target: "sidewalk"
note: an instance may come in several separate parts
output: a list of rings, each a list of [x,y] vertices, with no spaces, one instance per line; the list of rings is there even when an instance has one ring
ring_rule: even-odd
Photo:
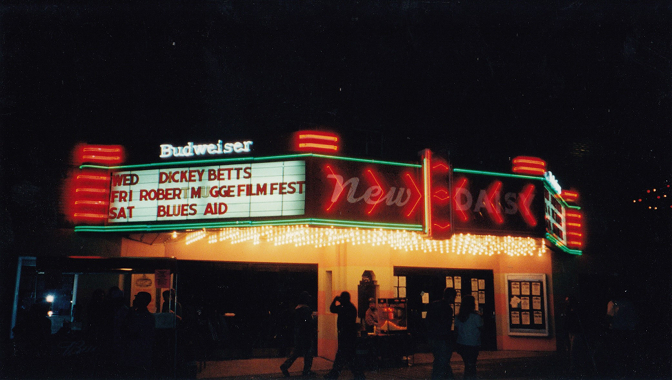
[[[479,354],[478,363],[479,379],[494,379],[501,378],[514,379],[518,378],[555,379],[566,378],[561,361],[555,352],[509,351],[484,351]],[[197,379],[279,379],[283,378],[279,368],[285,358],[265,358],[255,359],[207,362],[204,369],[198,374]],[[369,379],[430,379],[433,357],[428,353],[415,354],[408,366],[381,368],[376,371],[367,371],[365,376]],[[328,372],[332,366],[332,361],[319,357],[315,357],[312,368],[320,377]],[[451,363],[456,379],[461,379],[464,372],[464,366],[460,356],[454,352]],[[300,378],[303,361],[300,357],[289,370],[293,378]],[[353,379],[351,372],[346,369],[339,379]]]

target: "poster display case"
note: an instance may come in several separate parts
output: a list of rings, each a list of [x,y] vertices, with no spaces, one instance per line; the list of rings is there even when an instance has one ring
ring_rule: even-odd
[[[512,336],[534,336],[545,337],[549,336],[548,311],[546,276],[545,274],[506,274],[506,286],[508,318],[508,334]]]

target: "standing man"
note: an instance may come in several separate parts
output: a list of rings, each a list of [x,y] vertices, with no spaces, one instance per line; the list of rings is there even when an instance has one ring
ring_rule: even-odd
[[[285,377],[291,376],[288,370],[297,358],[302,355],[304,358],[303,377],[314,377],[315,373],[311,371],[313,359],[313,344],[316,328],[312,310],[309,305],[311,298],[308,292],[304,291],[300,294],[298,304],[294,310],[294,347],[288,359],[279,367]]]
[[[455,347],[455,339],[452,327],[454,313],[453,306],[456,296],[456,291],[452,288],[445,288],[442,299],[429,304],[426,318],[428,338],[431,345],[434,358],[432,372],[432,379],[454,379],[450,364],[450,360]]]
[[[337,379],[346,363],[349,365],[355,379],[365,379],[364,374],[360,367],[356,358],[357,319],[357,309],[351,302],[351,298],[349,292],[343,291],[340,296],[335,297],[330,306],[330,312],[338,315],[337,321],[338,335],[338,347],[332,370],[324,377],[330,379]]]

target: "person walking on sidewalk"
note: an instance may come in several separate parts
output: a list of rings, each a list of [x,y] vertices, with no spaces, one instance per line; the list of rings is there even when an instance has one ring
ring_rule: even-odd
[[[428,336],[434,358],[432,372],[432,379],[453,379],[453,373],[450,365],[450,361],[454,348],[455,339],[452,329],[453,317],[454,315],[453,306],[456,296],[456,291],[452,288],[445,288],[442,299],[430,303],[428,309],[426,319]]]
[[[303,377],[314,377],[315,373],[311,371],[313,359],[313,352],[314,338],[316,330],[316,325],[312,310],[309,305],[312,297],[305,291],[300,294],[298,304],[294,310],[294,347],[290,355],[280,367],[283,374],[286,378],[290,376],[289,369],[299,356],[304,356],[304,364],[302,373]]]
[[[330,306],[330,312],[338,315],[337,321],[338,335],[338,347],[335,359],[332,368],[325,378],[332,379],[337,379],[345,364],[349,364],[350,369],[353,373],[355,379],[365,379],[364,374],[359,365],[356,355],[357,323],[356,324],[357,312],[357,308],[350,302],[351,298],[349,292],[345,291],[341,295],[335,297]]]
[[[462,297],[462,302],[460,310],[455,321],[455,328],[457,335],[457,352],[462,356],[465,366],[464,379],[476,379],[476,363],[481,343],[481,330],[483,326],[483,321],[481,316],[475,311],[476,303],[475,298],[470,295]]]

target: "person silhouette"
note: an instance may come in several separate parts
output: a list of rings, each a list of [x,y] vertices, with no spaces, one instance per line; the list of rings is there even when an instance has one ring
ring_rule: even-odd
[[[316,329],[316,322],[313,316],[313,312],[309,305],[312,298],[308,292],[304,291],[299,296],[298,304],[294,310],[294,347],[290,355],[280,368],[285,377],[289,377],[290,375],[288,370],[297,358],[302,355],[304,358],[303,377],[314,377],[315,373],[311,371],[313,359],[313,346]]]
[[[338,378],[344,366],[348,364],[353,374],[355,379],[364,379],[364,374],[360,367],[356,358],[357,323],[356,324],[357,310],[351,300],[350,292],[344,291],[340,295],[335,297],[330,306],[330,312],[338,315],[337,319],[338,337],[338,348],[332,369],[324,377],[332,380]]]
[[[462,297],[462,302],[459,313],[455,319],[455,328],[457,335],[457,352],[462,356],[465,366],[464,379],[476,379],[476,364],[481,342],[481,330],[483,326],[483,319],[475,310],[476,304],[475,297],[470,295]]]
[[[434,358],[432,372],[432,379],[453,379],[453,373],[450,365],[450,361],[454,348],[454,343],[455,339],[452,330],[453,317],[454,315],[453,306],[456,296],[456,291],[452,288],[445,288],[443,294],[442,299],[433,302],[429,304],[426,318],[428,336]]]
[[[151,295],[147,292],[138,292],[135,296],[131,310],[129,312],[123,327],[124,346],[123,357],[123,364],[129,372],[128,375],[132,377],[146,377],[151,375],[153,350],[155,334],[155,320],[154,315],[150,313],[147,307],[151,302]]]
[[[162,292],[163,303],[161,310],[162,313],[166,313],[173,312],[170,306],[173,306],[176,317],[178,320],[182,320],[182,305],[178,302],[176,302],[176,294],[174,289],[169,289],[171,290],[166,290]]]

